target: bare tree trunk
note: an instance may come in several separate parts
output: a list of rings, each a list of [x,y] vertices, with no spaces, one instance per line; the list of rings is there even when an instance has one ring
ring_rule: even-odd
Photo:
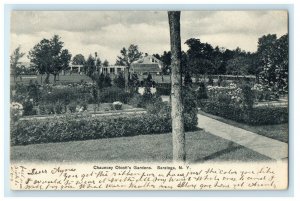
[[[181,49],[180,26],[180,11],[169,11],[168,14],[170,30],[171,55],[171,66],[172,70],[171,81],[171,103],[172,113],[171,111],[172,119],[172,125],[173,147],[173,162],[184,162],[186,158],[185,147],[184,121],[183,112],[182,89],[182,82],[181,59]]]
[[[128,92],[129,91],[128,82],[129,71],[129,67],[127,67],[124,69],[125,83],[125,91]]]

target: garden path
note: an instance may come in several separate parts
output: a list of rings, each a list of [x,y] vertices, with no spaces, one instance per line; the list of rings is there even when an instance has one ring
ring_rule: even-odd
[[[240,128],[224,123],[206,116],[198,114],[198,127],[203,129],[207,132],[212,134],[234,142],[252,150],[276,160],[283,160],[288,158],[288,144],[283,142],[266,137],[260,135]]]

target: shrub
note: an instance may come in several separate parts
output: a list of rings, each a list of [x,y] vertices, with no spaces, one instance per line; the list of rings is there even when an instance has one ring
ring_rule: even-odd
[[[53,105],[54,104],[47,104],[45,105],[46,111],[46,113],[49,114],[55,114],[55,109]]]
[[[42,102],[45,103],[50,103],[52,104],[58,101],[66,105],[70,104],[71,101],[83,101],[89,97],[90,95],[89,91],[82,91],[84,90],[78,87],[65,87],[63,88],[54,88],[50,91],[47,92],[42,95]]]
[[[85,101],[83,101],[80,105],[83,109],[85,112],[88,108],[88,103]]]
[[[62,114],[63,112],[64,107],[62,103],[58,102],[55,104],[55,113],[58,114]]]
[[[171,112],[171,108],[169,103],[160,101],[155,101],[154,103],[150,104],[149,103],[146,107],[147,113],[151,114],[164,115],[169,115],[170,117]]]
[[[121,110],[122,108],[122,103],[118,101],[113,103],[112,104],[112,109],[117,110]]]
[[[117,75],[113,81],[114,85],[117,87],[121,88],[125,88],[125,79],[123,74],[121,73],[119,73],[118,76]]]
[[[99,94],[99,101],[103,103],[111,103],[117,101],[119,101],[123,103],[127,103],[131,97],[132,95],[131,93],[123,91],[125,90],[117,87],[109,87],[101,90]]]
[[[247,83],[243,83],[241,87],[242,91],[242,100],[243,106],[249,109],[251,109],[253,106],[255,98],[255,95],[252,89],[251,90],[251,86]]]
[[[156,85],[157,93],[157,94],[162,95],[170,95],[171,91],[171,85],[168,83],[161,83]]]
[[[39,105],[39,114],[42,115],[46,115],[47,113],[45,105]]]
[[[207,99],[208,97],[207,92],[207,88],[204,82],[200,82],[199,87],[197,91],[198,91],[197,94],[197,98],[198,100],[203,99]]]
[[[171,121],[170,117],[161,115],[161,116],[149,114],[140,114],[138,115],[133,115],[127,116],[123,115],[113,116],[97,117],[85,116],[76,118],[72,117],[56,118],[45,120],[36,121],[32,120],[22,120],[17,125],[12,128],[12,132],[11,139],[12,145],[21,145],[37,143],[58,142],[76,140],[82,140],[128,136],[147,134],[163,133],[171,131]]]
[[[74,102],[73,102],[69,104],[68,107],[71,113],[75,113],[76,111],[77,104]]]
[[[34,108],[32,99],[30,100],[25,100],[22,105],[23,105],[23,109],[24,111],[23,115],[26,116],[31,115],[35,115],[37,113],[35,109]]]
[[[13,123],[19,120],[19,119],[23,114],[24,110],[23,112],[23,105],[17,102],[12,102],[10,106],[10,113],[11,123]]]
[[[191,130],[189,129],[195,129],[197,125],[198,121],[197,115],[198,111],[198,106],[195,92],[189,88],[185,87],[183,89],[183,100],[184,109],[183,111],[184,113],[185,129]]]
[[[136,92],[130,100],[129,100],[128,104],[134,106],[132,107],[136,107],[140,108],[144,106],[143,103],[143,99],[142,95],[141,95],[137,93]]]
[[[269,106],[255,107],[250,109],[241,107],[231,104],[226,104],[214,101],[206,101],[201,109],[205,112],[223,117],[229,119],[239,122],[246,123],[252,125],[260,125],[275,124],[284,123],[288,122],[288,107],[279,107]]]

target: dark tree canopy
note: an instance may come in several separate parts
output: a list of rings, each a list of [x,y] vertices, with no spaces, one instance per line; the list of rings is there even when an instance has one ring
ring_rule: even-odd
[[[116,65],[118,65],[130,67],[131,64],[135,61],[136,61],[141,58],[141,57],[143,53],[139,51],[138,46],[133,44],[131,44],[127,49],[124,47],[122,48],[120,52],[121,54],[122,55],[117,57]]]
[[[39,73],[43,74],[47,74],[47,78],[46,78],[45,82],[48,82],[49,76],[51,74],[55,75],[54,80],[55,82],[56,76],[60,71],[68,68],[71,57],[71,55],[67,49],[63,49],[63,43],[58,35],[54,35],[51,39],[45,39],[41,40],[38,44],[34,46],[32,50],[30,50],[29,54],[29,58],[32,63],[33,63],[35,68]]]
[[[74,56],[72,62],[72,64],[79,65],[84,65],[85,63],[85,59],[83,55],[82,54],[78,54]]]
[[[269,34],[261,37],[258,41],[258,45],[257,56],[261,70],[260,75],[260,81],[271,88],[281,91],[287,91],[288,85],[288,34],[283,35],[278,40],[276,34]]]
[[[86,61],[85,66],[84,64],[84,68],[85,74],[86,74],[91,77],[96,70],[95,59],[92,55],[91,55],[91,53]]]
[[[109,66],[109,62],[105,59],[103,63],[103,66],[108,67]]]

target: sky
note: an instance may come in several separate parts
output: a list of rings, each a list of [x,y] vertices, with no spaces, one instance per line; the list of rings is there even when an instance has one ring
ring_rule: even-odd
[[[131,44],[136,44],[141,52],[151,54],[161,54],[165,51],[170,51],[170,42],[168,19],[167,12],[161,11],[12,11],[11,18],[10,53],[19,46],[21,46],[21,51],[27,54],[20,61],[30,61],[27,57],[29,51],[44,38],[50,39],[55,34],[59,35],[64,43],[64,48],[68,49],[73,57],[77,54],[82,54],[87,58],[89,54],[93,54],[97,52],[101,60],[107,59],[110,64],[114,64],[123,47],[127,47]],[[181,11],[181,37],[182,49],[186,51],[188,47],[183,43],[190,38],[198,38],[202,42],[206,42],[212,45],[232,49],[239,47],[243,50],[253,52],[257,51],[257,42],[259,37],[268,34],[275,34],[279,37],[288,32],[288,19],[286,11]]]

